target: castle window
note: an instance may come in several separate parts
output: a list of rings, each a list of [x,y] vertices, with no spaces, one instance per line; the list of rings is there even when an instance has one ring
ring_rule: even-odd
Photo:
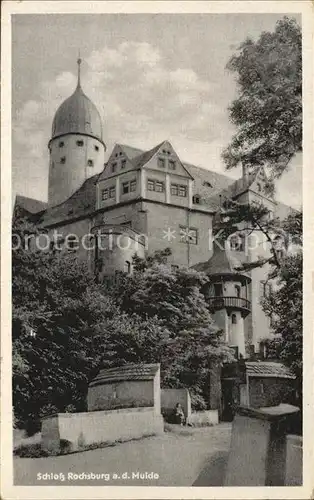
[[[66,157],[65,156],[60,158],[60,162],[61,164],[65,164],[66,162]]]
[[[165,160],[162,158],[158,158],[158,167],[163,168],[165,168]]]
[[[127,193],[136,191],[136,180],[134,179],[135,180],[124,182],[122,185],[122,194],[127,194]]]
[[[59,142],[59,146],[60,148],[64,147],[64,142],[62,141]]]
[[[187,187],[182,185],[172,184],[171,185],[171,194],[177,196],[182,197],[186,197],[187,195]]]
[[[198,230],[194,228],[189,228],[185,226],[180,226],[180,242],[192,244],[198,245]]]
[[[76,143],[77,146],[82,147],[84,144],[83,140],[77,140]]]
[[[203,184],[204,186],[212,188],[213,187],[211,183],[207,181],[204,181]]]
[[[230,246],[230,250],[234,251],[243,252],[245,248],[245,237],[244,239],[243,235],[237,234],[230,236],[230,242],[229,240]]]
[[[112,162],[111,169],[111,170],[113,174],[116,170],[117,164],[115,161],[113,164]]]
[[[176,168],[176,162],[173,160],[169,160],[169,169],[171,170],[175,170]]]
[[[194,195],[192,199],[193,204],[200,204],[200,196],[198,195]]]
[[[148,191],[154,191],[155,184],[153,180],[148,180],[147,183],[147,187]]]
[[[147,187],[148,191],[163,192],[164,192],[164,183],[161,181],[154,180],[152,179],[148,179],[147,183]]]
[[[115,198],[116,193],[116,189],[113,185],[113,187],[110,187],[109,190],[109,198]]]
[[[78,239],[76,236],[72,236],[68,235],[70,236],[66,237],[66,245],[68,250],[72,251],[76,251],[78,248]]]
[[[164,183],[159,181],[156,181],[155,184],[155,191],[158,192],[163,192],[164,190]]]
[[[87,163],[88,166],[92,167],[94,165],[93,160],[89,159]]]
[[[121,169],[124,169],[126,166],[126,159],[123,159],[121,162]]]
[[[237,324],[237,319],[236,314],[232,314],[231,316],[231,320],[232,324]]]
[[[103,201],[108,199],[109,197],[109,190],[107,189],[103,189],[101,193],[102,199]]]
[[[130,187],[129,182],[124,182],[122,185],[122,194],[126,194],[129,193],[130,189]]]
[[[94,145],[94,147],[95,151],[99,151],[99,146],[98,145]]]
[[[131,263],[129,261],[125,261],[124,267],[124,271],[125,273],[130,274],[131,272]]]
[[[272,290],[272,286],[271,284],[264,281],[261,281],[260,284],[260,295],[263,297],[269,297],[271,294]]]
[[[176,195],[177,197],[178,193],[178,185],[176,184],[171,184],[171,195]]]

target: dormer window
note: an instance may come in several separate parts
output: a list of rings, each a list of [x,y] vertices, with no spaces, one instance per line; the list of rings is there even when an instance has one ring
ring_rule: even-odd
[[[161,158],[158,158],[158,167],[163,168],[165,168],[165,159]]]
[[[115,161],[113,164],[112,162],[111,169],[112,173],[115,173],[117,165],[117,164]]]
[[[259,183],[257,183],[256,188],[257,188],[257,192],[260,193],[262,189],[261,186],[261,184]]]
[[[64,147],[64,142],[62,141],[59,142],[59,146],[60,148]]]
[[[83,140],[77,140],[76,143],[77,146],[82,147],[84,144]]]
[[[169,160],[169,169],[171,170],[175,170],[176,168],[176,162],[173,160]]]
[[[211,183],[207,181],[204,181],[203,184],[204,186],[212,188],[213,187]]]
[[[65,164],[66,162],[66,157],[65,156],[60,158],[60,162],[61,164]]]
[[[89,159],[87,163],[89,167],[93,167],[94,163],[93,160]]]

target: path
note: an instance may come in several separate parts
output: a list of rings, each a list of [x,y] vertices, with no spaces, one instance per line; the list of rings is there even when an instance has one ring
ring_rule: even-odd
[[[185,428],[175,433],[167,432],[162,435],[129,442],[106,448],[72,454],[63,456],[33,459],[16,457],[14,461],[15,485],[87,485],[91,486],[104,485],[112,485],[176,486],[207,485],[207,477],[213,476],[209,479],[215,483],[222,481],[222,460],[229,448],[231,424],[220,424],[214,427],[204,428]],[[68,479],[68,473],[78,474],[83,473],[106,474],[106,478],[93,480],[81,479]],[[38,480],[36,476],[40,473],[58,474],[63,473],[66,480]],[[140,479],[131,475],[139,473],[155,473],[159,477],[154,479]],[[221,457],[217,467],[217,457]],[[114,479],[114,473],[119,477]],[[127,475],[129,479],[123,479]]]

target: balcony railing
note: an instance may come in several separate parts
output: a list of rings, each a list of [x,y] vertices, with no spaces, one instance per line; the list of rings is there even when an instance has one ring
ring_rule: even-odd
[[[251,302],[246,299],[241,297],[225,296],[215,296],[213,297],[207,297],[208,303],[211,309],[217,310],[225,308],[228,309],[235,309],[244,310],[250,312],[251,310]]]

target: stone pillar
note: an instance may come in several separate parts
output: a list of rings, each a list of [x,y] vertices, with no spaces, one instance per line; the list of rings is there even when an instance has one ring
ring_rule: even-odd
[[[146,173],[145,169],[141,169],[140,174],[140,187],[141,197],[144,198],[146,197]]]
[[[258,409],[239,407],[232,426],[231,444],[224,481],[224,486],[285,486],[286,468],[286,441],[289,421],[300,409],[290,405],[279,405],[281,406]]]
[[[170,182],[170,177],[169,173],[166,173],[165,183],[166,199],[166,203],[168,203],[168,205],[171,201]]]
[[[116,178],[116,203],[119,203],[120,201],[120,178],[118,175]]]
[[[211,366],[209,378],[209,406],[210,410],[218,410],[219,414],[221,410],[221,366],[217,363],[212,363]]]
[[[193,204],[193,181],[190,179],[189,178],[188,185],[188,198],[189,208],[192,208]]]

